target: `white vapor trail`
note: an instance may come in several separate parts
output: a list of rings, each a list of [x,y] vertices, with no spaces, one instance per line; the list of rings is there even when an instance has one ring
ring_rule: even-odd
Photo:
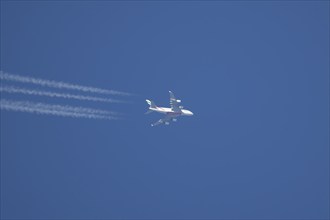
[[[0,71],[0,79],[2,80],[13,81],[17,82],[34,84],[42,86],[55,88],[60,89],[68,89],[81,91],[85,92],[89,92],[102,94],[115,95],[120,95],[127,96],[131,95],[130,93],[120,92],[121,91],[110,90],[92,87],[73,84],[59,81],[45,80],[43,79],[24,76],[15,75],[13,74],[5,73],[2,71]]]
[[[79,112],[95,114],[112,115],[119,115],[120,113],[105,110],[93,109],[95,108],[90,108],[75,106],[61,105],[53,104],[37,103],[26,101],[12,101],[4,99],[1,99],[1,103],[12,104],[29,107],[34,107],[46,109],[50,109],[62,111]]]
[[[73,99],[81,100],[94,101],[102,102],[117,103],[126,103],[126,102],[118,100],[106,98],[103,98],[91,96],[77,95],[65,93],[60,93],[45,91],[39,90],[35,90],[20,88],[9,86],[4,86],[0,87],[0,92],[14,93],[18,93],[22,94],[31,95],[44,96],[60,98]]]
[[[25,112],[41,114],[52,115],[67,117],[79,118],[100,119],[112,120],[119,119],[119,118],[112,114],[114,113],[108,111],[88,108],[79,107],[75,107],[63,105],[55,105],[40,103],[36,103],[25,101],[14,101],[2,99],[0,101],[0,109],[4,110]]]

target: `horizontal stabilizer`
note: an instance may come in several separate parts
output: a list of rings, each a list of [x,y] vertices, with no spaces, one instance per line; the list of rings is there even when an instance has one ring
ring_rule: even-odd
[[[145,114],[149,114],[153,112],[152,110],[147,110],[149,111],[145,112]]]

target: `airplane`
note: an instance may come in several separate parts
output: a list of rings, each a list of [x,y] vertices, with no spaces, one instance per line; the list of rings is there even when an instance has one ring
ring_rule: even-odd
[[[181,116],[191,116],[194,114],[190,111],[182,108],[184,106],[180,106],[181,100],[175,98],[173,92],[169,91],[170,95],[170,104],[171,108],[161,107],[156,106],[156,105],[153,101],[146,99],[146,101],[149,105],[149,110],[145,113],[148,114],[152,112],[156,112],[161,113],[166,115],[165,118],[161,119],[155,123],[151,124],[151,126],[155,126],[161,124],[169,125],[170,121],[176,122],[177,121],[176,117]]]

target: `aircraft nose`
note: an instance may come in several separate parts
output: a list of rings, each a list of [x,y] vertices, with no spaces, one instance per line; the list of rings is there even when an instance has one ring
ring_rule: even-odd
[[[194,115],[193,112],[192,112],[188,110],[183,110],[183,115],[187,116],[191,116]]]

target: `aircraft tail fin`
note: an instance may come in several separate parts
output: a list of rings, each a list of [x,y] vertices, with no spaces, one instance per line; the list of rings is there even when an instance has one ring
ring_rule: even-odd
[[[157,107],[153,101],[146,99],[146,101],[150,106],[150,108],[157,108]]]

